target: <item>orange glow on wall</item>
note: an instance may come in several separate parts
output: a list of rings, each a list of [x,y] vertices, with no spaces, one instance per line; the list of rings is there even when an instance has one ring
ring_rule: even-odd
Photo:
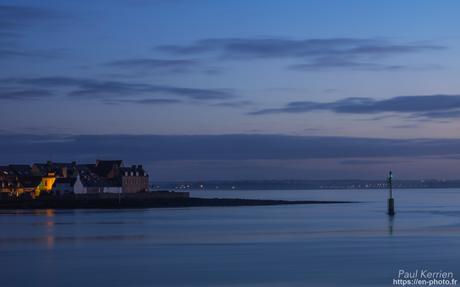
[[[40,184],[40,192],[46,191],[47,192],[51,191],[56,180],[55,174],[53,173],[48,173],[48,175],[44,177],[42,177],[42,180]]]

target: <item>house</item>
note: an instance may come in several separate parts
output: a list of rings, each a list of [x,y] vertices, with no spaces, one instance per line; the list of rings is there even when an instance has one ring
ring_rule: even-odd
[[[39,196],[40,190],[41,177],[34,176],[32,175],[30,166],[26,165],[10,165],[6,166],[0,166],[0,192],[12,195],[19,196],[24,193],[29,193],[33,196]]]
[[[40,186],[41,179],[36,177],[30,176],[32,177],[26,177],[16,178],[12,180],[0,180],[0,192],[9,194],[10,195],[19,196],[25,193],[29,193],[33,197],[40,195],[40,190],[39,186]]]
[[[67,177],[69,178],[56,178],[56,179],[52,188],[51,192],[56,195],[58,195],[69,194],[74,193],[74,187],[77,180],[77,178],[73,178]]]
[[[47,163],[34,163],[31,168],[31,172],[34,176],[41,177],[41,183],[39,189],[41,193],[56,193],[61,194],[62,192],[66,193],[70,190],[73,190],[73,186],[68,185],[77,178],[78,172],[76,162],[66,163],[57,163],[50,161],[45,162]],[[59,179],[58,185],[55,189],[55,184]],[[69,179],[67,180],[59,180],[61,179]]]
[[[78,174],[76,162],[66,163],[57,163],[49,161],[46,163],[34,163],[31,168],[32,173],[37,176],[45,176],[50,173],[54,173],[57,178],[76,178]]]
[[[41,177],[41,182],[39,187],[40,191],[41,192],[45,192],[50,193],[56,180],[56,174],[52,172],[48,172],[48,174],[44,176]]]
[[[18,177],[18,194],[24,193],[28,193],[34,197],[39,196],[40,194],[41,177],[31,176],[21,176],[23,177]]]
[[[74,186],[74,194],[101,193],[121,193],[122,191],[121,182],[117,179],[111,179],[103,178],[98,175],[94,173],[89,169],[79,169],[79,175],[76,179]]]
[[[49,161],[45,163],[35,163],[31,166],[27,165],[16,165],[0,166],[0,192],[18,196],[24,193],[28,193],[36,197],[43,193],[62,194],[73,193],[77,194],[96,193],[131,193],[144,192],[149,190],[149,177],[147,173],[141,165],[133,165],[129,167],[124,167],[122,160],[96,160],[96,164],[76,164],[76,162],[66,163],[56,163]]]
[[[0,166],[0,180],[5,181],[9,180],[14,179],[17,177],[16,173],[9,167],[11,166]]]
[[[30,166],[29,165],[17,164],[12,164],[8,166],[10,170],[14,172],[18,177],[25,176],[33,176],[32,170]]]
[[[145,170],[143,169],[142,165],[133,165],[130,167],[124,167],[120,169],[121,173],[122,191],[124,193],[129,193],[144,192],[149,190],[149,177]]]
[[[74,187],[75,193],[122,193],[131,193],[147,191],[149,190],[149,177],[141,165],[134,165],[130,167],[123,167],[123,162],[120,160],[97,160],[95,164],[90,164],[78,165],[79,177],[76,182]]]

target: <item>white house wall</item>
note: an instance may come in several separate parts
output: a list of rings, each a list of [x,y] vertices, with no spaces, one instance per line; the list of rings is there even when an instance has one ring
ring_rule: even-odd
[[[74,193],[77,194],[83,194],[87,193],[87,190],[82,183],[79,176],[78,178],[77,176],[77,179],[74,185]]]

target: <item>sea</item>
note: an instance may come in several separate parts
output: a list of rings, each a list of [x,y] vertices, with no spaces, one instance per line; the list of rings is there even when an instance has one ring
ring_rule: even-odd
[[[287,205],[271,206],[165,208],[108,210],[0,210],[0,287],[27,286],[100,287],[143,286],[403,286],[395,281],[404,277],[401,272],[416,272],[419,280],[422,272],[449,273],[449,279],[460,279],[460,189],[403,189],[394,191],[396,215],[390,218],[386,213],[388,192],[384,190],[233,190],[191,191],[192,197],[302,200],[337,200],[354,202],[342,204]],[[455,286],[439,281],[437,286]]]

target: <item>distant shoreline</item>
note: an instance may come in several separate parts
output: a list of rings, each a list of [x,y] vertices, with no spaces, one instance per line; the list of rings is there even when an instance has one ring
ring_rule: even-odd
[[[294,205],[305,204],[326,204],[355,203],[347,201],[322,201],[304,200],[300,201],[280,200],[247,199],[229,198],[195,198],[156,199],[123,199],[111,198],[95,199],[83,198],[62,199],[56,198],[29,200],[4,200],[0,201],[0,209],[115,209],[138,208],[156,208],[179,207],[219,207],[252,206]]]
[[[163,189],[185,191],[193,191],[240,190],[345,190],[368,189],[388,189],[386,179],[380,180],[360,180],[356,179],[340,180],[303,180],[287,179],[285,180],[214,180],[192,181],[158,181],[151,184],[151,189]],[[434,188],[460,188],[460,180],[441,180],[431,179],[425,180],[422,179],[418,180],[393,180],[393,188],[398,189],[408,189],[421,188],[425,189]]]

